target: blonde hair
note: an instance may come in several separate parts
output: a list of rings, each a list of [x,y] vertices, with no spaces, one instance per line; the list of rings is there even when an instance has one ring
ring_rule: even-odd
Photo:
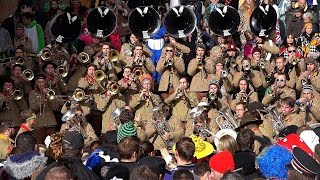
[[[225,135],[220,138],[217,146],[217,150],[219,151],[223,151],[227,150],[233,154],[238,150],[238,146],[236,141],[232,136],[228,135]]]

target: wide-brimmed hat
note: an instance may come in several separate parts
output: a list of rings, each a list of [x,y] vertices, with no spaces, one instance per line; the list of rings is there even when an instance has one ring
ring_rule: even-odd
[[[243,117],[241,118],[240,125],[239,127],[234,130],[238,131],[242,128],[250,124],[255,124],[260,125],[264,122],[262,121],[264,120],[258,119],[256,117],[249,113],[245,113]]]
[[[233,130],[229,129],[222,129],[218,131],[215,136],[214,143],[216,147],[218,147],[219,141],[223,136],[228,135],[232,137],[236,140],[237,136],[237,132]]]
[[[194,135],[191,135],[190,138],[191,138],[195,145],[195,151],[194,155],[197,159],[201,159],[208,156],[214,152],[215,151],[212,144],[206,141],[205,141],[198,137]]]

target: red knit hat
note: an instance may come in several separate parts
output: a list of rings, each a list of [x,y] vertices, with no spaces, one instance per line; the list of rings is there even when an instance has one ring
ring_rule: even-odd
[[[154,82],[150,74],[146,73],[147,74],[142,75],[139,80],[140,80],[141,85],[145,79],[149,79],[151,82],[151,86],[153,90],[154,88]]]
[[[209,163],[210,168],[218,172],[223,174],[230,170],[230,171],[234,171],[235,167],[235,164],[233,159],[233,155],[228,151],[223,151],[221,152],[220,152],[211,157]]]

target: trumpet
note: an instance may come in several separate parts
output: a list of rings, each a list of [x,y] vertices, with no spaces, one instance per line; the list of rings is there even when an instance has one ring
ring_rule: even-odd
[[[108,86],[107,89],[110,93],[114,95],[119,93],[120,91],[120,86],[116,81],[112,81]]]
[[[240,91],[240,102],[247,103],[249,102],[249,98],[247,93],[244,91]]]
[[[58,69],[58,74],[62,77],[66,77],[68,74],[68,67],[63,66],[59,66]]]
[[[143,66],[145,63],[145,58],[140,57],[137,61],[136,63],[135,61],[135,65],[138,66]]]
[[[201,56],[197,55],[197,59],[201,61],[199,61],[197,66],[198,68],[199,69],[204,69],[204,67],[203,56]]]
[[[42,54],[40,56],[42,60],[46,61],[50,59],[51,55],[51,54],[50,50],[43,50]]]
[[[291,60],[291,64],[294,66],[298,64],[298,61],[296,57],[295,57]]]
[[[266,67],[265,68],[265,63],[264,62],[260,62],[259,65],[261,69],[265,69]]]
[[[78,57],[78,61],[83,64],[85,64],[89,62],[90,60],[90,55],[89,57],[88,53],[82,52],[80,53],[79,53]]]
[[[173,66],[173,60],[172,59],[168,59],[165,63],[165,67]]]
[[[243,65],[243,70],[245,71],[249,71],[251,69],[251,65],[250,64],[247,64]]]
[[[221,77],[223,78],[227,78],[228,74],[227,70],[222,70],[221,73]]]
[[[109,59],[111,62],[115,62],[119,61],[119,52],[117,50],[113,49],[111,51],[110,49],[109,55]]]
[[[101,81],[105,79],[106,77],[106,75],[104,71],[102,70],[96,70],[95,73],[96,80]]]
[[[34,72],[32,70],[28,69],[27,69],[23,71],[21,75],[22,79],[24,79],[26,81],[31,81],[34,77]]]
[[[11,95],[14,100],[18,100],[22,99],[23,95],[23,91],[19,89],[15,89]]]
[[[306,78],[305,79],[301,79],[301,83],[303,87],[304,86],[310,84],[310,80]]]
[[[182,89],[178,89],[176,95],[176,99],[178,99],[182,97],[183,95],[184,97],[184,90]]]
[[[211,104],[211,102],[216,101],[218,98],[217,94],[212,92],[211,92],[207,95],[208,103]]]
[[[16,64],[18,64],[22,66],[24,66],[22,65],[26,62],[25,61],[23,57],[18,57],[16,61]]]
[[[239,128],[239,124],[235,121],[232,113],[230,109],[226,108],[224,110],[220,111],[219,110],[219,115],[217,116],[215,120],[220,129],[230,129],[235,130],[238,126]]]
[[[300,111],[305,111],[307,109],[308,103],[309,102],[303,102],[299,104],[299,107]]]
[[[150,94],[150,92],[148,89],[144,95],[143,94],[142,100],[147,101],[151,100],[149,99],[151,98],[149,94]]]

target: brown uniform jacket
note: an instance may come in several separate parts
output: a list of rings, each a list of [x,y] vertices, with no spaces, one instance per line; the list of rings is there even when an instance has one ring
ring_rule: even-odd
[[[311,84],[316,91],[320,92],[320,76],[319,72],[315,72],[311,74],[310,79],[309,79]],[[302,91],[302,85],[301,80],[306,78],[302,75],[300,75],[298,79],[297,77],[296,86],[296,90],[301,91]]]
[[[35,128],[38,127],[49,127],[56,126],[57,124],[53,110],[58,110],[58,104],[57,100],[46,100],[45,95],[42,95],[42,97],[39,93],[34,90],[32,90],[29,95],[29,107],[35,112],[37,117],[36,122]],[[42,111],[40,116],[40,103],[41,105],[41,111]]]
[[[303,118],[302,114],[298,114],[294,112],[290,114],[283,118],[283,123],[284,121],[285,126],[295,125],[299,127],[303,125],[304,125],[304,116]]]
[[[133,52],[134,48],[133,50],[134,45],[128,43],[124,43],[121,48],[120,54],[121,58],[120,57],[121,61],[121,64],[124,66],[126,66],[128,62],[128,59],[133,56]],[[143,44],[143,55],[147,56],[145,57],[150,57],[152,56],[152,52]]]
[[[265,77],[263,73],[252,69],[250,73],[246,75],[250,81],[253,83],[249,85],[252,85],[254,89],[255,88],[267,87],[268,85],[266,81],[265,82]],[[239,85],[239,81],[243,76],[244,78],[245,73],[241,71],[240,72],[236,72],[233,77],[233,85],[234,87],[238,87]]]
[[[172,106],[172,116],[176,117],[182,120],[183,121],[187,121],[190,109],[198,105],[199,103],[196,93],[192,92],[191,92],[188,90],[186,90],[187,93],[185,99],[180,99],[182,98],[177,99],[176,97],[177,97],[176,93],[171,94],[166,100],[165,98],[165,103],[166,103]]]
[[[158,62],[157,64],[156,71],[161,74],[162,74],[160,82],[158,91],[167,91],[170,83],[173,87],[175,89],[179,86],[179,82],[180,76],[181,75],[185,72],[185,66],[184,61],[182,58],[174,57],[173,64],[173,66],[171,67],[165,67],[166,57],[164,56],[162,56]]]
[[[255,101],[259,101],[258,97],[258,93],[256,92],[250,91],[247,95],[248,99],[247,97],[247,103],[253,102]],[[241,101],[240,97],[241,98],[240,92],[238,93],[237,93],[233,99],[231,101],[230,105],[232,110],[235,110],[236,106],[236,104],[240,102]]]
[[[101,64],[101,57],[96,57],[93,63],[97,66],[97,69],[100,69],[107,73],[106,74],[109,81],[110,80],[118,80],[117,75],[118,72],[119,74],[122,70],[121,65],[119,62],[110,62],[108,59],[107,62],[105,64]]]
[[[22,38],[15,37],[14,42],[15,40],[15,46],[17,47],[21,45],[23,45],[23,48],[25,52],[32,52],[32,44],[31,39],[26,36],[24,37],[20,37]]]
[[[211,74],[213,74],[213,63],[211,59],[210,58],[206,58],[203,62],[205,63],[205,66],[203,70],[200,70],[198,67],[198,62],[195,58],[191,60],[188,65],[187,72],[190,76],[193,76],[190,86],[190,91],[197,92],[207,92],[208,90],[209,81],[212,79]]]
[[[20,112],[28,108],[28,105],[24,97],[23,95],[23,98],[19,100],[16,100],[12,99],[8,101],[6,101],[6,107],[1,110],[0,113],[0,117],[4,119],[11,120],[14,124],[16,126],[20,126],[18,125],[22,123],[20,116]],[[5,95],[1,93],[0,96],[1,100],[4,100],[5,102]]]
[[[153,115],[151,111],[152,108],[160,104],[161,102],[160,96],[152,93],[152,94],[150,98],[152,99],[148,101],[142,100],[140,100],[140,93],[134,95],[133,96],[130,102],[129,101],[129,105],[132,109],[136,110],[135,114],[136,116],[140,114],[142,119],[142,122],[146,122],[151,119],[152,119]]]
[[[138,93],[140,89],[140,87],[136,82],[132,82],[130,83],[128,79],[122,78],[122,79],[118,81],[118,83],[120,86],[120,91],[123,95],[125,99],[126,105],[129,105],[129,102],[134,94]]]
[[[107,97],[104,95],[106,94],[95,94],[94,97],[94,99],[97,105],[97,108],[103,113],[102,118],[102,128],[101,133],[104,133],[108,131],[113,130],[116,128],[114,123],[111,118],[111,113],[116,109],[125,106],[125,104],[124,97],[120,94],[115,95],[111,96],[108,100]]]
[[[169,141],[177,142],[184,134],[184,130],[182,124],[181,119],[177,118],[178,117],[171,116],[171,117],[167,122],[169,126],[170,130],[169,135],[170,135],[170,139]],[[157,132],[154,126],[153,121],[148,121],[146,125],[146,130],[147,138],[150,139],[150,143],[154,141],[153,145],[154,143],[155,150],[159,150],[163,148],[166,148],[166,145],[164,141],[160,136],[161,135],[157,135]],[[153,139],[156,138],[155,140]]]
[[[279,96],[274,96],[268,92],[264,97],[262,100],[262,104],[266,106],[269,105],[270,105],[270,102],[271,104],[273,100],[274,101],[279,102],[279,100],[284,99],[286,97],[293,97],[291,98],[296,99],[296,94],[295,90],[290,88],[286,86],[282,88],[283,90],[283,92],[279,95],[281,96],[277,95]]]

